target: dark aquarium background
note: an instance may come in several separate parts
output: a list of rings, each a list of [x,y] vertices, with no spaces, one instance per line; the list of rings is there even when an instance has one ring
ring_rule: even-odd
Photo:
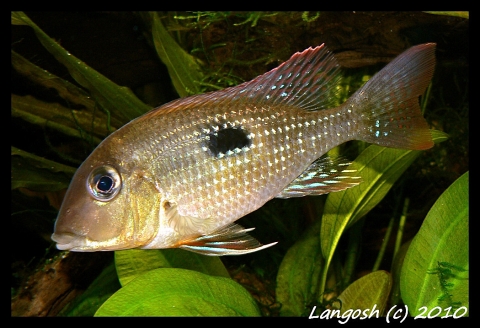
[[[58,209],[74,171],[104,137],[142,112],[182,96],[221,89],[247,81],[277,66],[298,51],[325,43],[345,69],[341,95],[344,100],[397,55],[411,46],[428,42],[436,42],[437,65],[431,86],[421,101],[425,117],[432,128],[448,133],[448,139],[421,153],[396,182],[380,203],[344,233],[338,243],[331,271],[344,273],[329,291],[336,297],[346,286],[376,269],[392,272],[400,219],[403,215],[400,244],[406,244],[417,234],[429,210],[442,193],[469,169],[469,13],[393,12],[161,12],[156,15],[144,12],[24,12],[29,19],[68,52],[119,86],[128,88],[142,104],[137,112],[117,113],[100,101],[101,96],[78,82],[64,65],[44,47],[30,25],[20,24],[12,17],[11,41],[12,59],[11,132],[11,237],[11,316],[91,316],[101,304],[121,286],[116,276],[113,252],[71,253],[58,251],[50,238]],[[300,305],[305,311],[285,312],[286,304],[279,297],[279,270],[287,252],[320,221],[326,200],[326,195],[285,200],[273,199],[260,209],[237,221],[243,226],[256,228],[251,234],[264,243],[279,242],[276,246],[254,254],[220,258],[230,277],[252,294],[262,316],[305,315],[319,297],[315,292]],[[179,92],[178,79],[169,70],[176,60],[166,64],[159,58],[152,35],[155,18],[161,22],[170,37],[191,59],[192,76],[184,80],[195,81]],[[338,154],[353,160],[368,146],[360,142],[351,142],[339,147]]]

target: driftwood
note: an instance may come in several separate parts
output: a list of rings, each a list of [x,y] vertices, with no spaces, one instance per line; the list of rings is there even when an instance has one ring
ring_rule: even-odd
[[[71,301],[83,292],[98,275],[112,257],[110,253],[83,253],[63,252],[58,256],[50,261],[52,263],[45,263],[32,274],[25,282],[17,296],[12,301],[12,316],[55,316]]]

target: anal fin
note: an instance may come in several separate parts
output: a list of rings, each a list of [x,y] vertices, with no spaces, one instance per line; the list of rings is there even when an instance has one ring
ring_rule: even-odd
[[[319,195],[344,190],[358,185],[362,180],[360,176],[356,175],[356,170],[350,169],[350,162],[341,157],[332,160],[327,156],[323,156],[315,161],[299,176],[288,185],[276,198],[282,198],[301,197],[309,195]]]
[[[194,239],[181,242],[178,248],[184,249],[204,255],[212,256],[233,255],[241,255],[250,253],[265,249],[276,244],[276,242],[265,245],[263,245],[247,233],[255,228],[249,228],[247,229],[237,224],[231,224],[216,231],[208,235],[203,235]]]

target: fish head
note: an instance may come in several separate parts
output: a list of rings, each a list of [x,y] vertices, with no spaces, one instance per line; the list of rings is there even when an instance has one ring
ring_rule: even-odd
[[[52,238],[57,244],[57,249],[83,252],[117,250],[141,247],[157,236],[160,223],[160,208],[162,200],[162,196],[154,181],[150,179],[146,171],[133,160],[127,157],[124,149],[120,154],[110,151],[108,142],[104,142],[93,152],[79,168],[74,175],[67,191],[56,221]]]

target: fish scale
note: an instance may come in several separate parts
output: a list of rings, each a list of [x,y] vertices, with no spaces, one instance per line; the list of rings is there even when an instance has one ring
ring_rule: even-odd
[[[265,106],[258,109],[244,104],[238,104],[239,110],[233,105],[229,112],[223,113],[223,108],[204,110],[209,113],[216,112],[222,119],[215,123],[214,119],[198,122],[191,121],[191,117],[202,116],[202,110],[195,108],[187,111],[179,112],[179,117],[174,116],[163,122],[148,121],[153,130],[163,131],[162,125],[171,125],[173,133],[162,138],[161,150],[151,151],[158,154],[153,171],[155,176],[159,177],[159,184],[167,195],[176,202],[180,216],[193,216],[207,219],[215,215],[219,218],[215,225],[209,226],[207,231],[199,231],[203,234],[208,234],[236,218],[243,216],[280,193],[291,181],[299,175],[317,158],[328,150],[352,138],[353,133],[346,130],[343,126],[348,126],[347,114],[334,109],[324,112],[322,117],[296,108],[276,108]],[[204,146],[205,136],[203,129],[210,131],[218,127],[221,122],[229,126],[242,126],[249,134],[252,144],[232,156],[222,154],[221,158],[211,156],[208,149]],[[283,140],[280,144],[283,150],[278,150],[278,139]],[[168,148],[164,144],[172,144],[174,148]],[[170,156],[169,151],[174,151],[176,155]],[[189,124],[182,123],[186,119],[190,120]],[[148,130],[148,125],[143,127]]]
[[[319,195],[354,187],[362,181],[343,158],[331,159],[324,155],[331,149],[349,140],[361,140],[383,146],[411,149],[427,149],[433,146],[430,130],[420,111],[418,97],[423,94],[432,77],[435,64],[435,44],[424,44],[410,48],[391,62],[341,105],[337,104],[341,71],[333,54],[323,45],[297,53],[278,67],[250,81],[231,88],[176,100],[155,109],[120,128],[103,141],[77,170],[68,189],[57,219],[53,236],[58,248],[79,251],[113,250],[133,248],[181,248],[207,255],[238,255],[261,250],[274,244],[263,245],[248,234],[249,230],[234,223],[237,219],[263,206],[269,199]]]

